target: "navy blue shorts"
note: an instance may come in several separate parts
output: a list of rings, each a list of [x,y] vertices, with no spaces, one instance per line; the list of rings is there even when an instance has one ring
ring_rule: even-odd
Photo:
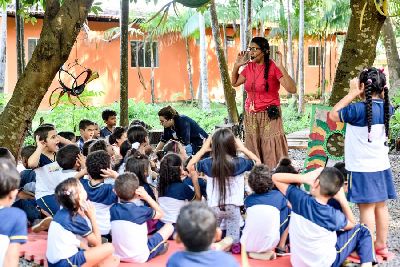
[[[149,238],[147,243],[150,254],[148,258],[148,260],[149,260],[155,257],[161,253],[163,251],[164,247],[166,244],[163,239],[163,238],[159,233],[155,233],[154,235]]]
[[[356,203],[374,203],[381,202],[385,201],[389,199],[396,199],[397,197],[392,177],[391,169],[387,169],[387,170],[375,172],[348,172],[348,192],[347,197],[349,202]]]
[[[53,264],[49,262],[48,261],[48,266],[51,267],[68,267],[75,266],[79,267],[86,263],[86,259],[84,255],[84,251],[82,250],[79,251],[79,252],[67,259],[63,259]]]
[[[60,206],[56,200],[54,193],[53,195],[48,195],[43,197],[36,200],[37,205],[43,210],[50,214],[53,218],[54,216],[60,208]]]

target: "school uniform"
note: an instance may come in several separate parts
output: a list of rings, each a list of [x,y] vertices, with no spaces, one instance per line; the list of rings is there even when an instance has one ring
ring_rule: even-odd
[[[219,201],[219,191],[218,186],[212,175],[212,158],[209,157],[199,161],[196,165],[196,171],[204,173],[207,182],[206,189],[208,206],[210,206],[216,214],[218,225],[224,220],[227,232],[227,235],[233,237],[234,243],[238,243],[240,235],[240,223],[241,219],[240,208],[244,203],[244,193],[245,189],[244,172],[252,170],[255,161],[241,157],[234,157],[232,160],[234,165],[233,176],[226,180],[226,188],[225,205],[220,208]]]
[[[202,178],[199,178],[198,181],[200,189],[200,192],[203,198],[207,199],[206,184],[207,186],[206,180]],[[183,183],[187,184],[194,192],[194,187],[192,179],[189,177],[187,177],[183,179]]]
[[[110,209],[113,204],[117,203],[118,199],[117,195],[113,192],[113,185],[104,183],[103,182],[96,185],[92,185],[88,179],[80,179],[81,182],[88,195],[88,199],[92,202],[96,210],[96,219],[101,235],[106,236],[110,233],[111,228],[110,217]]]
[[[111,132],[107,127],[108,126],[103,126],[105,127],[101,128],[100,133],[100,137],[105,138],[111,135],[112,134],[112,130]]]
[[[92,229],[91,226],[85,218],[78,214],[72,216],[69,211],[65,209],[62,209],[57,212],[52,221],[49,228],[48,234],[46,255],[49,267],[79,266],[83,265],[86,261],[83,250],[80,250],[80,237],[85,237],[92,233]]]
[[[176,252],[169,258],[167,263],[167,267],[214,267],[218,266],[231,267],[240,267],[239,263],[230,255],[224,252],[220,251],[210,250],[199,252],[182,251]]]
[[[348,222],[343,213],[329,205],[325,205],[320,203],[312,196],[306,193],[297,187],[290,185],[287,190],[286,195],[288,200],[292,205],[291,217],[289,227],[289,231],[291,250],[291,262],[294,267],[303,266],[313,267],[328,266],[340,266],[351,253],[352,251],[356,250],[361,259],[361,263],[371,262],[375,262],[372,238],[369,230],[365,226],[359,225],[348,231],[343,231]]]
[[[164,248],[164,242],[162,236],[158,233],[148,238],[147,221],[153,219],[156,213],[152,208],[146,206],[138,205],[133,202],[123,202],[113,205],[110,210],[111,218],[112,236],[113,234],[112,242],[115,249],[115,254],[124,262],[130,262],[143,263],[158,255]]]
[[[242,232],[241,243],[245,245],[247,252],[262,253],[271,250],[276,247],[279,242],[281,234],[281,226],[287,226],[289,215],[289,209],[287,205],[288,204],[286,199],[280,191],[276,190],[272,190],[262,194],[252,194],[245,199],[246,214],[247,214],[244,228]],[[286,227],[282,227],[283,231],[287,228]]]
[[[177,218],[179,214],[180,210],[187,202],[195,199],[195,194],[193,190],[185,183],[181,182],[177,182],[169,185],[166,190],[165,195],[159,196],[158,201],[159,204],[164,213],[163,218],[159,220],[163,223],[176,223]]]
[[[5,258],[6,253],[9,245],[15,243],[24,244],[27,240],[27,218],[25,213],[21,210],[17,208],[9,207],[0,207],[0,216],[1,220],[0,227],[0,266],[3,266]]]
[[[42,167],[35,169],[36,177],[36,189],[35,196],[37,205],[53,217],[60,208],[60,206],[56,200],[55,195],[55,189],[60,183],[69,178],[73,178],[77,172],[76,170],[62,170],[57,162],[53,162]]]
[[[388,156],[389,148],[386,144],[386,138],[384,122],[384,102],[380,99],[372,99],[372,119],[370,135],[370,142],[368,142],[368,135],[366,103],[362,102],[355,103],[343,108],[339,112],[340,121],[346,123],[345,147],[345,162],[348,173],[348,201],[355,203],[375,203],[397,198],[397,196],[394,185]],[[393,115],[393,107],[390,106],[390,115]]]

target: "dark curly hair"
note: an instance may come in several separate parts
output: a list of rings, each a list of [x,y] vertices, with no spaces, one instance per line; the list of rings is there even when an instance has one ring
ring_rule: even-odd
[[[262,194],[268,192],[274,188],[274,184],[272,180],[272,173],[269,168],[265,165],[261,164],[258,164],[254,166],[249,175],[248,182],[251,189],[257,194]]]
[[[291,161],[289,158],[283,157],[279,162],[277,166],[273,171],[275,173],[291,173],[296,174],[298,173],[297,169],[293,166]]]
[[[102,172],[101,169],[106,169],[111,167],[111,158],[109,154],[107,152],[103,151],[96,151],[90,154],[89,154],[86,160],[87,169],[88,173],[92,179],[96,179],[100,180],[105,178],[101,176]]]

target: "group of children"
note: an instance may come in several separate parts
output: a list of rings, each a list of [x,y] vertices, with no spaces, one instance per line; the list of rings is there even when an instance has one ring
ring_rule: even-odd
[[[345,151],[346,169],[341,165],[319,169],[300,175],[287,158],[281,160],[274,170],[269,169],[227,128],[215,130],[195,155],[189,156],[181,143],[170,140],[161,151],[152,151],[145,125],[135,120],[128,129],[116,126],[116,112],[106,109],[102,115],[106,126],[100,130],[100,138],[94,138],[96,128],[94,123],[83,119],[79,125],[81,137],[76,143],[74,135],[64,133],[62,138],[52,124],[42,124],[34,133],[36,147],[29,146],[22,149],[21,160],[26,169],[19,176],[13,156],[6,149],[0,150],[0,218],[9,218],[0,225],[0,263],[6,262],[17,267],[19,246],[27,240],[27,217],[34,231],[48,230],[48,245],[46,255],[49,266],[96,266],[117,266],[120,261],[142,263],[168,251],[168,238],[184,243],[186,250],[172,254],[167,263],[168,267],[189,266],[240,266],[229,253],[248,253],[249,257],[261,260],[271,260],[278,256],[290,254],[292,266],[340,266],[348,257],[365,267],[394,256],[387,248],[387,235],[388,213],[385,201],[396,197],[387,154],[388,119],[393,111],[388,102],[384,73],[373,68],[362,71],[359,83],[353,83],[350,93],[334,107],[330,114],[330,119],[347,123]],[[357,223],[346,199],[359,204],[362,225]],[[350,104],[353,99],[365,93],[366,101]],[[348,179],[347,199],[344,188],[345,175]],[[310,193],[302,189],[303,184],[309,185]],[[375,231],[376,222],[376,240],[370,231]]]

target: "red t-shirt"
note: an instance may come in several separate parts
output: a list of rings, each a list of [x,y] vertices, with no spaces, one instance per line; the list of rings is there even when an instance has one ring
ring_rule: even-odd
[[[280,84],[279,80],[283,75],[279,69],[274,62],[270,59],[269,66],[268,78],[268,82],[269,88],[267,93],[266,88],[266,81],[264,78],[265,63],[261,65],[253,62],[248,63],[240,74],[244,76],[246,80],[244,84],[244,87],[247,93],[247,97],[245,103],[245,107],[246,111],[249,111],[250,104],[254,102],[255,112],[265,111],[267,107],[273,105],[280,106],[280,101],[279,94]]]

